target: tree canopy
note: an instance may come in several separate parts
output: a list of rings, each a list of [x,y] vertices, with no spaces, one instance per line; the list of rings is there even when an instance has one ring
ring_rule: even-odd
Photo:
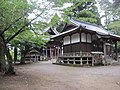
[[[99,0],[100,6],[101,8],[104,12],[103,18],[105,18],[105,24],[108,29],[113,31],[118,34],[120,34],[119,29],[120,29],[119,25],[120,19],[120,11],[119,7],[120,5],[120,1],[118,0],[113,0],[112,2],[109,0]]]
[[[0,27],[1,25],[0,32],[0,44],[2,49],[3,49],[0,55],[0,68],[1,70],[3,66],[4,68],[3,62],[3,61],[6,62],[4,57],[6,56],[7,58],[8,63],[7,67],[4,67],[7,68],[2,70],[5,70],[5,73],[13,73],[14,71],[12,65],[12,59],[9,51],[8,44],[12,43],[11,44],[15,45],[19,43],[21,44],[22,43],[27,41],[28,43],[32,43],[33,47],[34,45],[39,46],[43,46],[47,40],[43,38],[45,38],[45,34],[43,35],[41,34],[37,35],[34,31],[34,30],[38,30],[33,28],[32,27],[33,32],[32,30],[31,32],[31,26],[36,27],[34,23],[39,22],[37,21],[35,22],[35,21],[39,16],[40,18],[46,9],[47,11],[47,7],[38,7],[40,6],[35,3],[37,2],[31,1],[33,2],[28,2],[28,0],[1,0],[0,5],[0,12],[1,10],[0,17]],[[35,17],[31,19],[28,18],[28,17],[30,13],[33,13],[35,14]],[[34,12],[35,10],[39,10],[39,13],[34,13]],[[40,28],[39,31],[41,30]]]
[[[83,0],[74,2],[73,1],[73,5],[69,8],[65,10],[65,15],[72,17],[73,17],[79,20],[93,23],[98,24],[102,24],[100,22],[98,10],[96,6],[95,7],[96,1],[94,0]]]

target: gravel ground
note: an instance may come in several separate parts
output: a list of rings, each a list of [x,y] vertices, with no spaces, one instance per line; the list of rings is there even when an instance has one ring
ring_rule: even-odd
[[[54,65],[49,62],[51,61],[45,61],[43,62],[39,62],[30,64],[22,65],[16,65],[15,68],[17,75],[11,76],[0,76],[0,90],[120,90],[120,67],[119,65],[115,66],[108,66],[90,67],[74,67],[66,66]]]

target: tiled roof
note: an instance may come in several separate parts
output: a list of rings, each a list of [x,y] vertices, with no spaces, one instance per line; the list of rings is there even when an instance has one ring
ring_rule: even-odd
[[[108,31],[101,27],[97,25],[86,22],[81,21],[73,19],[74,18],[70,18],[70,22],[77,27],[74,28],[69,30],[58,34],[53,36],[52,38],[53,38],[66,34],[76,30],[77,29],[81,26],[88,30],[93,31],[100,35],[110,36],[115,37],[120,39],[120,36],[112,33],[113,32]]]
[[[108,31],[105,29],[97,25],[86,22],[76,20],[72,18],[70,18],[70,22],[75,25],[78,26],[86,27],[84,28],[88,30],[94,31],[98,34],[103,35],[107,35],[115,37],[120,38],[120,36],[112,33],[113,32]]]
[[[77,26],[81,26],[85,27],[85,29],[97,32],[97,33],[105,35],[108,35],[110,32],[97,25],[89,23],[88,23],[81,21],[76,20],[72,18],[70,18],[70,22],[75,25]]]

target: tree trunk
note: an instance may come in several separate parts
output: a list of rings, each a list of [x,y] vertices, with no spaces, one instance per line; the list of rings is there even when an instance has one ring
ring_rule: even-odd
[[[17,59],[17,47],[14,47],[14,63],[16,63]]]
[[[25,59],[24,50],[21,50],[21,59],[20,64],[25,64]]]
[[[12,66],[12,58],[10,54],[9,49],[7,49],[7,48],[4,37],[1,35],[0,38],[0,51],[1,49],[0,56],[0,63],[1,71],[2,71],[6,74],[15,74],[14,69]],[[5,58],[5,54],[7,58],[7,61],[6,61]],[[8,62],[9,63],[5,63],[7,62]]]
[[[10,54],[9,47],[8,49],[6,45],[5,52],[6,50],[6,54],[8,65],[7,63],[5,74],[12,75],[10,74],[15,74],[14,67],[12,65],[12,56]]]
[[[4,74],[6,65],[5,58],[5,54],[4,50],[5,46],[4,48],[4,43],[2,37],[0,35],[0,72],[3,72]]]

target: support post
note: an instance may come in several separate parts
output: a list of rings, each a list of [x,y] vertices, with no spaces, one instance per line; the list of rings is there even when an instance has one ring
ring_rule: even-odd
[[[37,57],[35,53],[35,61],[37,61]]]
[[[73,60],[73,64],[75,64],[75,57]]]
[[[118,53],[117,44],[117,40],[115,43],[115,51],[116,57],[116,61],[118,61]]]
[[[57,47],[57,60],[59,56],[59,47]]]
[[[56,59],[56,62],[58,62],[59,56],[59,47],[57,47]]]
[[[104,58],[106,61],[106,44],[104,42]]]
[[[46,58],[48,56],[47,51],[47,47],[46,50]]]
[[[87,59],[87,64],[86,62],[87,66],[89,64],[88,61],[88,56]]]
[[[63,51],[63,45],[61,48],[61,54],[62,56],[64,52]]]
[[[67,64],[69,64],[69,57],[67,60]]]
[[[81,63],[79,64],[82,65],[82,56],[80,59]]]
[[[94,66],[94,54],[92,57],[92,66]]]
[[[50,49],[50,59],[52,59],[52,55],[51,46]]]
[[[56,53],[56,47],[54,48],[55,54],[54,59],[56,59],[57,58]]]

